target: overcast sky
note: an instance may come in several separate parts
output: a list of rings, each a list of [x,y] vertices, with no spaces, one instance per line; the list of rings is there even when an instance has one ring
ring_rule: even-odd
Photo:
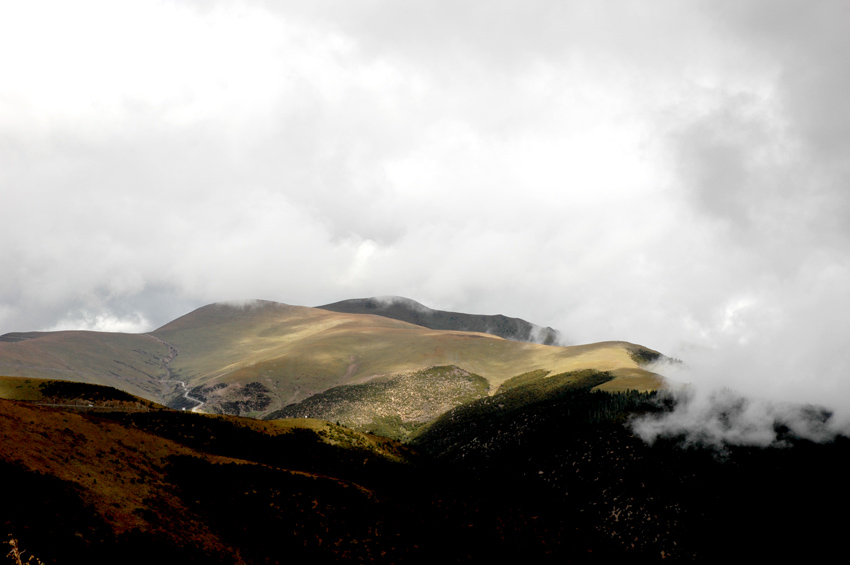
[[[850,400],[850,71],[850,3],[842,1],[428,1],[42,1],[0,2],[0,332],[60,329],[147,331],[204,304],[224,300],[259,298],[312,306],[354,297],[402,295],[439,309],[515,316],[559,329],[572,344],[621,338],[688,359],[706,357],[702,378],[805,400]]]

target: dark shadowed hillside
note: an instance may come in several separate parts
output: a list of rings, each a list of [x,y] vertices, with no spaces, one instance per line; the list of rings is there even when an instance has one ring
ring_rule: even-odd
[[[401,297],[375,297],[369,298],[347,300],[317,307],[321,309],[343,313],[366,314],[378,315],[399,320],[433,329],[477,332],[486,333],[512,340],[551,345],[562,345],[562,338],[559,332],[550,327],[542,327],[518,318],[514,318],[501,315],[478,315],[437,310],[429,308],[413,300]]]
[[[723,451],[695,446],[683,448],[674,436],[646,445],[629,430],[628,418],[635,414],[668,410],[672,400],[656,402],[658,394],[636,391],[609,393],[593,389],[611,374],[586,371],[553,375],[535,370],[506,381],[496,394],[472,400],[442,415],[408,445],[318,420],[293,419],[270,421],[197,414],[147,406],[48,407],[38,405],[56,382],[7,378],[5,391],[25,400],[0,400],[0,480],[7,486],[0,509],[0,532],[46,563],[227,563],[253,565],[280,563],[711,563],[762,560],[783,562],[822,560],[842,549],[844,525],[840,512],[850,501],[844,476],[850,441],[840,437],[828,444],[815,444],[782,431],[783,447],[727,446]],[[123,393],[78,383],[66,395],[87,399],[124,398]]]
[[[592,389],[608,374],[584,371],[550,377],[536,371],[504,383],[497,394],[459,406],[432,422],[411,444],[449,469],[467,471],[483,484],[498,484],[497,493],[522,492],[532,500],[545,500],[606,541],[606,550],[629,556],[625,562],[713,563],[758,560],[786,562],[825,559],[843,549],[845,521],[838,514],[850,501],[843,462],[850,452],[850,440],[844,436],[822,445],[799,437],[776,424],[781,443],[770,447],[727,445],[722,448],[685,443],[683,437],[667,436],[650,446],[631,432],[630,419],[640,414],[664,412],[676,404],[674,398],[663,393],[631,391],[610,393]],[[829,419],[829,413],[818,412],[818,417]]]
[[[251,565],[279,563],[492,563],[505,559],[538,563],[604,563],[608,544],[575,511],[549,506],[546,500],[529,499],[526,492],[511,490],[494,495],[498,488],[430,464],[408,448],[392,441],[316,420],[285,420],[272,422],[162,410],[99,412],[95,415],[0,399],[0,479],[8,487],[0,509],[0,528],[24,549],[46,563],[227,563]]]

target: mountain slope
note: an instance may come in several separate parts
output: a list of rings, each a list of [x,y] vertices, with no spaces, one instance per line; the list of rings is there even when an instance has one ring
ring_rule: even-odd
[[[362,383],[377,377],[409,373],[435,366],[453,365],[484,378],[493,389],[509,378],[529,370],[544,369],[557,373],[583,369],[606,370],[630,369],[649,376],[631,354],[637,346],[623,342],[611,342],[569,347],[557,347],[506,340],[488,334],[430,329],[381,316],[348,314],[262,301],[241,305],[215,304],[203,307],[156,330],[152,335],[176,348],[178,354],[170,366],[175,378],[185,381],[192,390],[192,395],[206,401],[222,403],[225,398],[244,398],[248,384],[262,391],[269,401],[254,413],[267,413],[337,386]],[[638,382],[630,375],[624,377],[624,382]],[[656,376],[653,389],[661,382]]]
[[[533,370],[546,370],[554,374],[585,369],[611,372],[618,378],[605,385],[643,389],[663,387],[663,379],[641,368],[643,361],[634,351],[653,351],[621,341],[566,347],[558,347],[507,340],[483,333],[431,329],[382,316],[343,313],[264,301],[237,304],[215,303],[195,310],[147,334],[117,334],[98,332],[52,332],[13,335],[0,343],[0,374],[72,380],[109,385],[169,406],[213,412],[262,416],[334,387],[364,383],[376,378],[410,373],[437,366],[453,366],[484,378],[492,391],[510,377]]]
[[[174,385],[163,380],[165,375],[163,365],[169,354],[168,347],[149,335],[85,331],[61,331],[57,332],[33,332],[22,334],[7,334],[0,339],[0,374],[11,376],[46,378],[107,385],[155,401],[162,401],[173,393]]]
[[[391,296],[347,300],[316,307],[325,310],[345,313],[366,314],[373,314],[403,321],[432,329],[463,331],[486,333],[512,340],[550,345],[562,345],[561,333],[549,327],[542,327],[518,318],[513,318],[500,315],[477,315],[431,309],[418,302],[404,297]]]
[[[317,418],[336,422],[359,431],[366,431],[399,440],[408,440],[419,428],[455,407],[486,396],[490,387],[485,379],[454,366],[444,366],[425,369],[411,373],[376,378],[364,383],[337,386],[312,396],[299,403],[291,405],[267,415],[265,419],[290,418]]]

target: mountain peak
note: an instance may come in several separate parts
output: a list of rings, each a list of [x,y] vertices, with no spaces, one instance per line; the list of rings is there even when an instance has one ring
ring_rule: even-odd
[[[252,300],[234,300],[217,302],[205,305],[174,320],[156,329],[152,333],[198,326],[213,325],[237,318],[254,318],[287,313],[306,307],[294,306],[282,303],[266,300],[250,299]]]

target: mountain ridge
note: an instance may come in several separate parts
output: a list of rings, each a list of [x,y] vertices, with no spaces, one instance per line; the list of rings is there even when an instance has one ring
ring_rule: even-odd
[[[512,340],[549,345],[566,345],[560,332],[550,327],[542,327],[522,319],[500,315],[478,315],[432,309],[414,300],[398,296],[386,296],[345,300],[316,307],[337,312],[379,315],[434,329],[477,332],[490,334]]]

